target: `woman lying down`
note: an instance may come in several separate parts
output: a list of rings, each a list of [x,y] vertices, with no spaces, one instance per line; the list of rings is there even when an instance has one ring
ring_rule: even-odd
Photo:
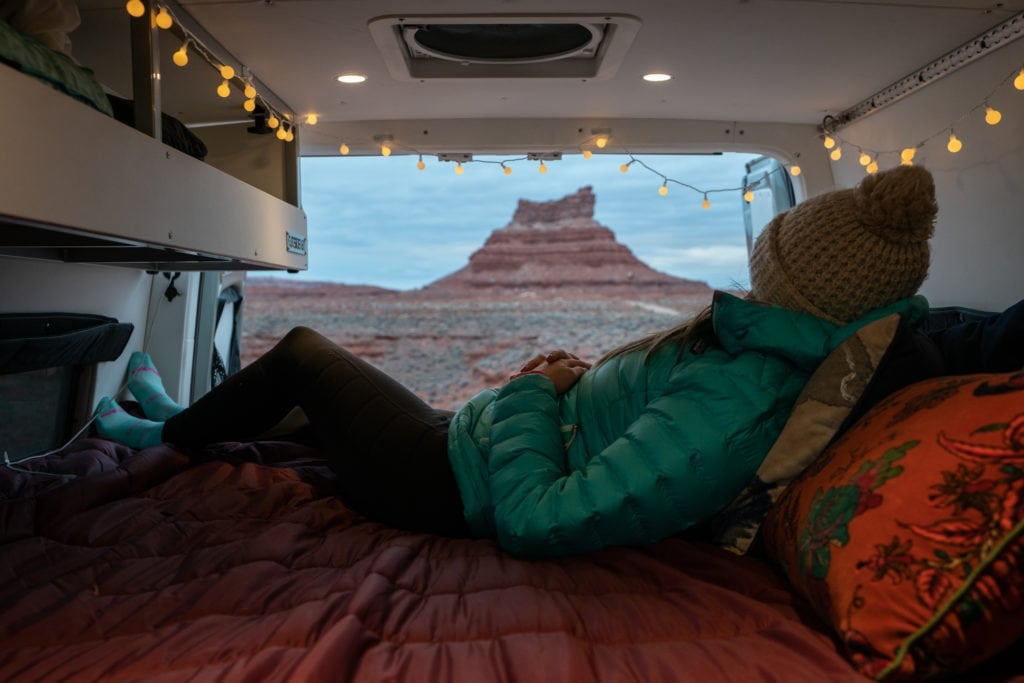
[[[534,357],[502,387],[480,392],[454,414],[433,408],[381,371],[308,328],[295,328],[268,352],[185,409],[171,401],[146,353],[131,358],[129,387],[147,419],[134,418],[108,397],[97,408],[98,433],[138,449],[167,441],[186,447],[231,440],[253,440],[301,406],[337,475],[339,494],[349,506],[370,518],[406,529],[452,536],[494,537],[511,554],[532,557],[578,554],[608,546],[651,543],[690,528],[726,506],[751,478],[780,432],[801,389],[815,368],[838,344],[866,323],[896,311],[914,322],[927,314],[927,301],[916,293],[927,274],[937,205],[931,175],[921,167],[903,166],[865,178],[857,188],[832,192],[808,200],[773,219],[756,241],[751,262],[751,292],[746,300],[718,291],[710,307],[692,320],[621,346],[592,364],[560,350]]]

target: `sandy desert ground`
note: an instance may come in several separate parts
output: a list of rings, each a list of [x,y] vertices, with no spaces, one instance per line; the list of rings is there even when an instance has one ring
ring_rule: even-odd
[[[422,292],[400,292],[328,283],[313,284],[267,278],[252,278],[247,284],[243,318],[242,365],[251,361],[297,324],[311,327],[383,369],[437,408],[455,409],[480,390],[503,383],[525,360],[538,353],[562,347],[589,361],[625,341],[671,325],[709,305],[711,293],[667,297],[625,292],[615,296],[559,290],[481,295],[427,295]]]

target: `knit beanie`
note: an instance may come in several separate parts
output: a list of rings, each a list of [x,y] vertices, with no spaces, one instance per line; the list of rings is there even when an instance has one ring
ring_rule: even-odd
[[[926,277],[930,261],[929,240],[933,233],[937,209],[932,175],[921,166],[901,166],[868,176],[855,188],[829,192],[807,200],[775,217],[757,238],[751,258],[751,297],[761,302],[810,313],[838,324],[853,322],[870,311],[915,294]]]

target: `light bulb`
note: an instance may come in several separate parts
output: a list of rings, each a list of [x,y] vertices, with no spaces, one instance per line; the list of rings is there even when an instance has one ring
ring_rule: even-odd
[[[826,149],[832,149],[836,145],[836,141],[829,135],[824,136],[823,144]]]
[[[990,125],[995,125],[1000,122],[1002,117],[1001,113],[997,110],[989,106],[986,106],[986,110],[985,119],[986,123]]]
[[[256,103],[255,99],[246,99],[243,104],[243,109],[248,112],[253,112],[256,107]]]
[[[288,142],[292,142],[294,139],[294,134],[293,130],[289,129],[286,134],[285,139]]]
[[[905,165],[909,165],[913,160],[916,154],[916,147],[910,147],[902,150],[901,153],[901,162]]]
[[[311,114],[313,113],[307,115],[306,119],[306,123],[311,126],[317,124],[319,119],[317,114]]]
[[[350,151],[350,149],[348,145],[344,143],[342,143],[339,148],[339,151],[341,155],[348,155]]]
[[[173,20],[166,8],[161,6],[155,18],[155,24],[162,29],[169,29],[173,24]]]
[[[454,172],[458,175],[462,175],[464,172],[463,166],[462,166],[461,162],[458,162]]]
[[[866,168],[867,173],[872,174],[876,173],[878,170],[878,165],[876,161],[873,161],[867,165]]]
[[[223,79],[228,80],[234,78],[235,74],[234,68],[228,65],[225,65],[220,67],[219,71]]]
[[[229,85],[227,79],[218,86],[216,93],[222,98],[226,98],[230,96],[230,90]]]
[[[1015,78],[1013,82],[1014,86],[1017,90],[1024,90],[1024,67],[1021,70]]]
[[[546,166],[543,161],[542,159],[539,164],[538,171],[541,174],[545,174],[548,170]]]
[[[138,18],[142,17],[145,13],[145,7],[141,0],[129,0],[126,4],[126,10],[131,17]]]
[[[792,176],[798,176],[801,174],[802,170],[798,165],[794,165],[790,167],[790,172]]]
[[[623,163],[619,168],[619,170],[623,173],[624,173],[628,172],[629,168],[629,164],[627,163]]]
[[[255,99],[257,95],[257,91],[254,86],[246,82],[243,92],[244,96],[248,99]]]
[[[841,160],[842,154],[841,147],[836,146],[830,154],[830,158],[835,161]]]
[[[663,183],[662,186],[659,187],[658,192],[661,196],[665,196],[668,194],[668,190],[667,183]]]
[[[748,203],[752,202],[754,198],[754,193],[748,188],[745,192],[743,196],[744,201]]]
[[[381,145],[380,149],[381,151],[381,155],[385,157],[389,157],[392,152],[392,148],[385,143]]]
[[[872,160],[869,154],[862,152],[859,157],[859,161],[860,165],[865,166],[869,165]]]
[[[188,62],[187,43],[184,44],[173,54],[172,59],[174,64],[180,67],[186,66]]]
[[[287,136],[286,131],[285,133],[284,127],[279,127],[276,133],[276,137],[280,140],[285,140]]]
[[[280,123],[279,119],[273,114],[271,114],[267,121],[267,125],[270,129],[274,129],[278,127]]]
[[[706,194],[705,194],[701,205],[703,209],[708,210],[706,209],[710,209],[711,204]]]
[[[584,159],[588,159],[592,158],[593,154],[591,150],[587,149],[583,150],[582,154],[584,158]]]
[[[952,153],[956,153],[961,151],[963,145],[961,141],[956,137],[955,133],[951,131],[948,142],[947,147],[948,151]]]
[[[418,159],[417,165],[417,169],[421,171],[425,169],[425,163],[423,160],[421,154]]]
[[[512,174],[512,168],[508,166],[503,166],[503,170],[504,174],[508,176]]]
[[[608,138],[605,136],[599,136],[595,141],[596,146],[601,149],[605,148],[608,142]]]

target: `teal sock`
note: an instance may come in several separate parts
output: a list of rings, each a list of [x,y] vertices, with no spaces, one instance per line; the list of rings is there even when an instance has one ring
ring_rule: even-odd
[[[135,417],[125,412],[122,407],[109,397],[103,397],[95,410],[96,420],[96,426],[98,433],[110,439],[134,448],[146,448],[157,445],[163,442],[162,435],[163,423]]]
[[[129,360],[128,373],[129,377],[128,386],[130,392],[140,404],[144,415],[151,420],[162,422],[181,412],[184,409],[169,397],[163,384],[160,375],[148,353],[138,352],[133,353]]]

